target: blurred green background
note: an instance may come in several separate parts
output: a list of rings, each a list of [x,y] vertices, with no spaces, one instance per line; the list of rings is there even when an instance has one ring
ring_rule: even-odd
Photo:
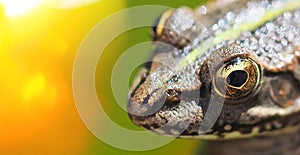
[[[177,8],[181,6],[187,6],[193,8],[205,3],[205,1],[188,0],[184,1],[134,0],[117,0],[113,1],[105,0],[91,0],[87,1],[79,0],[72,1],[64,0],[30,0],[26,1],[18,0],[0,0],[0,59],[1,75],[0,86],[2,87],[0,95],[1,99],[0,112],[1,125],[0,130],[0,154],[146,154],[195,154],[200,144],[197,140],[177,139],[162,147],[150,151],[136,152],[121,150],[110,146],[97,139],[85,126],[80,118],[73,100],[72,87],[72,75],[73,63],[78,49],[86,34],[101,20],[120,10],[134,6],[151,5],[161,5],[173,8]],[[113,121],[126,128],[134,130],[141,130],[130,122],[126,112],[119,107],[113,96],[110,84],[111,72],[114,64],[121,54],[129,48],[137,44],[150,40],[149,27],[141,27],[129,31],[120,35],[108,45],[100,59],[96,71],[96,85],[97,93],[106,112]],[[152,50],[145,50],[145,58]]]

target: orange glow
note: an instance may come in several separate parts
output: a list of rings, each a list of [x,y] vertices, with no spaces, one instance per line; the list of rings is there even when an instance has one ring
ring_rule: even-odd
[[[43,94],[46,88],[46,81],[45,77],[41,74],[39,74],[35,76],[28,81],[25,86],[23,90],[23,98],[26,102],[27,101],[37,96],[42,94],[42,92]]]
[[[41,0],[0,0],[0,4],[1,2],[4,6],[6,15],[9,16],[13,16],[11,17],[22,15],[24,14],[35,7],[41,3]]]
[[[109,10],[101,7],[103,3],[97,4],[95,8],[88,7],[71,10],[61,10],[43,5],[46,0],[0,0],[0,87],[0,96],[1,100],[0,107],[0,122],[1,126],[0,131],[0,154],[83,154],[89,145],[88,141],[91,137],[89,132],[83,124],[78,115],[73,99],[71,86],[73,61],[77,50],[83,38],[88,32],[90,28],[106,16],[117,9],[120,9],[123,3],[116,4],[104,3],[112,6]],[[98,15],[91,14],[96,10],[97,12],[100,8],[105,14]],[[92,18],[85,18],[87,16]]]

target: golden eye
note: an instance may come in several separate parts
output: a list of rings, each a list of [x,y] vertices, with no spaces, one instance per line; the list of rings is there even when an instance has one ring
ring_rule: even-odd
[[[237,57],[232,59],[224,64],[219,65],[219,67],[217,70],[213,79],[213,86],[217,94],[227,99],[238,99],[246,96],[255,91],[260,81],[260,79],[261,73],[260,68],[255,61],[250,58],[247,58]]]

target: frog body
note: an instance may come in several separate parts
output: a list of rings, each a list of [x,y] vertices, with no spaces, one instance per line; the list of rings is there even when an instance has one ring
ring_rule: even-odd
[[[276,141],[281,144],[283,149],[272,154],[286,154],[285,151],[292,150],[289,154],[300,154],[300,62],[300,1],[281,0],[273,1],[228,1],[220,0],[194,10],[184,7],[172,11],[168,11],[162,15],[154,27],[155,53],[151,65],[142,69],[143,78],[137,77],[131,90],[128,105],[129,116],[134,123],[142,127],[157,133],[165,135],[214,141],[209,143],[215,145],[210,147],[222,150],[228,146],[234,146],[238,144],[242,147],[248,146],[241,143],[246,141],[255,150],[259,152],[260,148],[255,149],[256,144],[260,141]],[[274,147],[275,143],[265,145],[266,150]],[[285,142],[291,138],[295,139],[289,143]]]

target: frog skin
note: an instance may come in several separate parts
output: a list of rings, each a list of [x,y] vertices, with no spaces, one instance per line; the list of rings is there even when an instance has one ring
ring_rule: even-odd
[[[276,154],[300,154],[300,1],[282,0],[247,1],[243,0],[237,1],[219,0],[193,10],[183,7],[163,13],[155,22],[153,29],[154,55],[151,62],[143,67],[134,81],[130,91],[128,103],[128,111],[130,119],[137,125],[159,134],[184,138],[199,139],[207,142],[202,149],[202,154]]]

